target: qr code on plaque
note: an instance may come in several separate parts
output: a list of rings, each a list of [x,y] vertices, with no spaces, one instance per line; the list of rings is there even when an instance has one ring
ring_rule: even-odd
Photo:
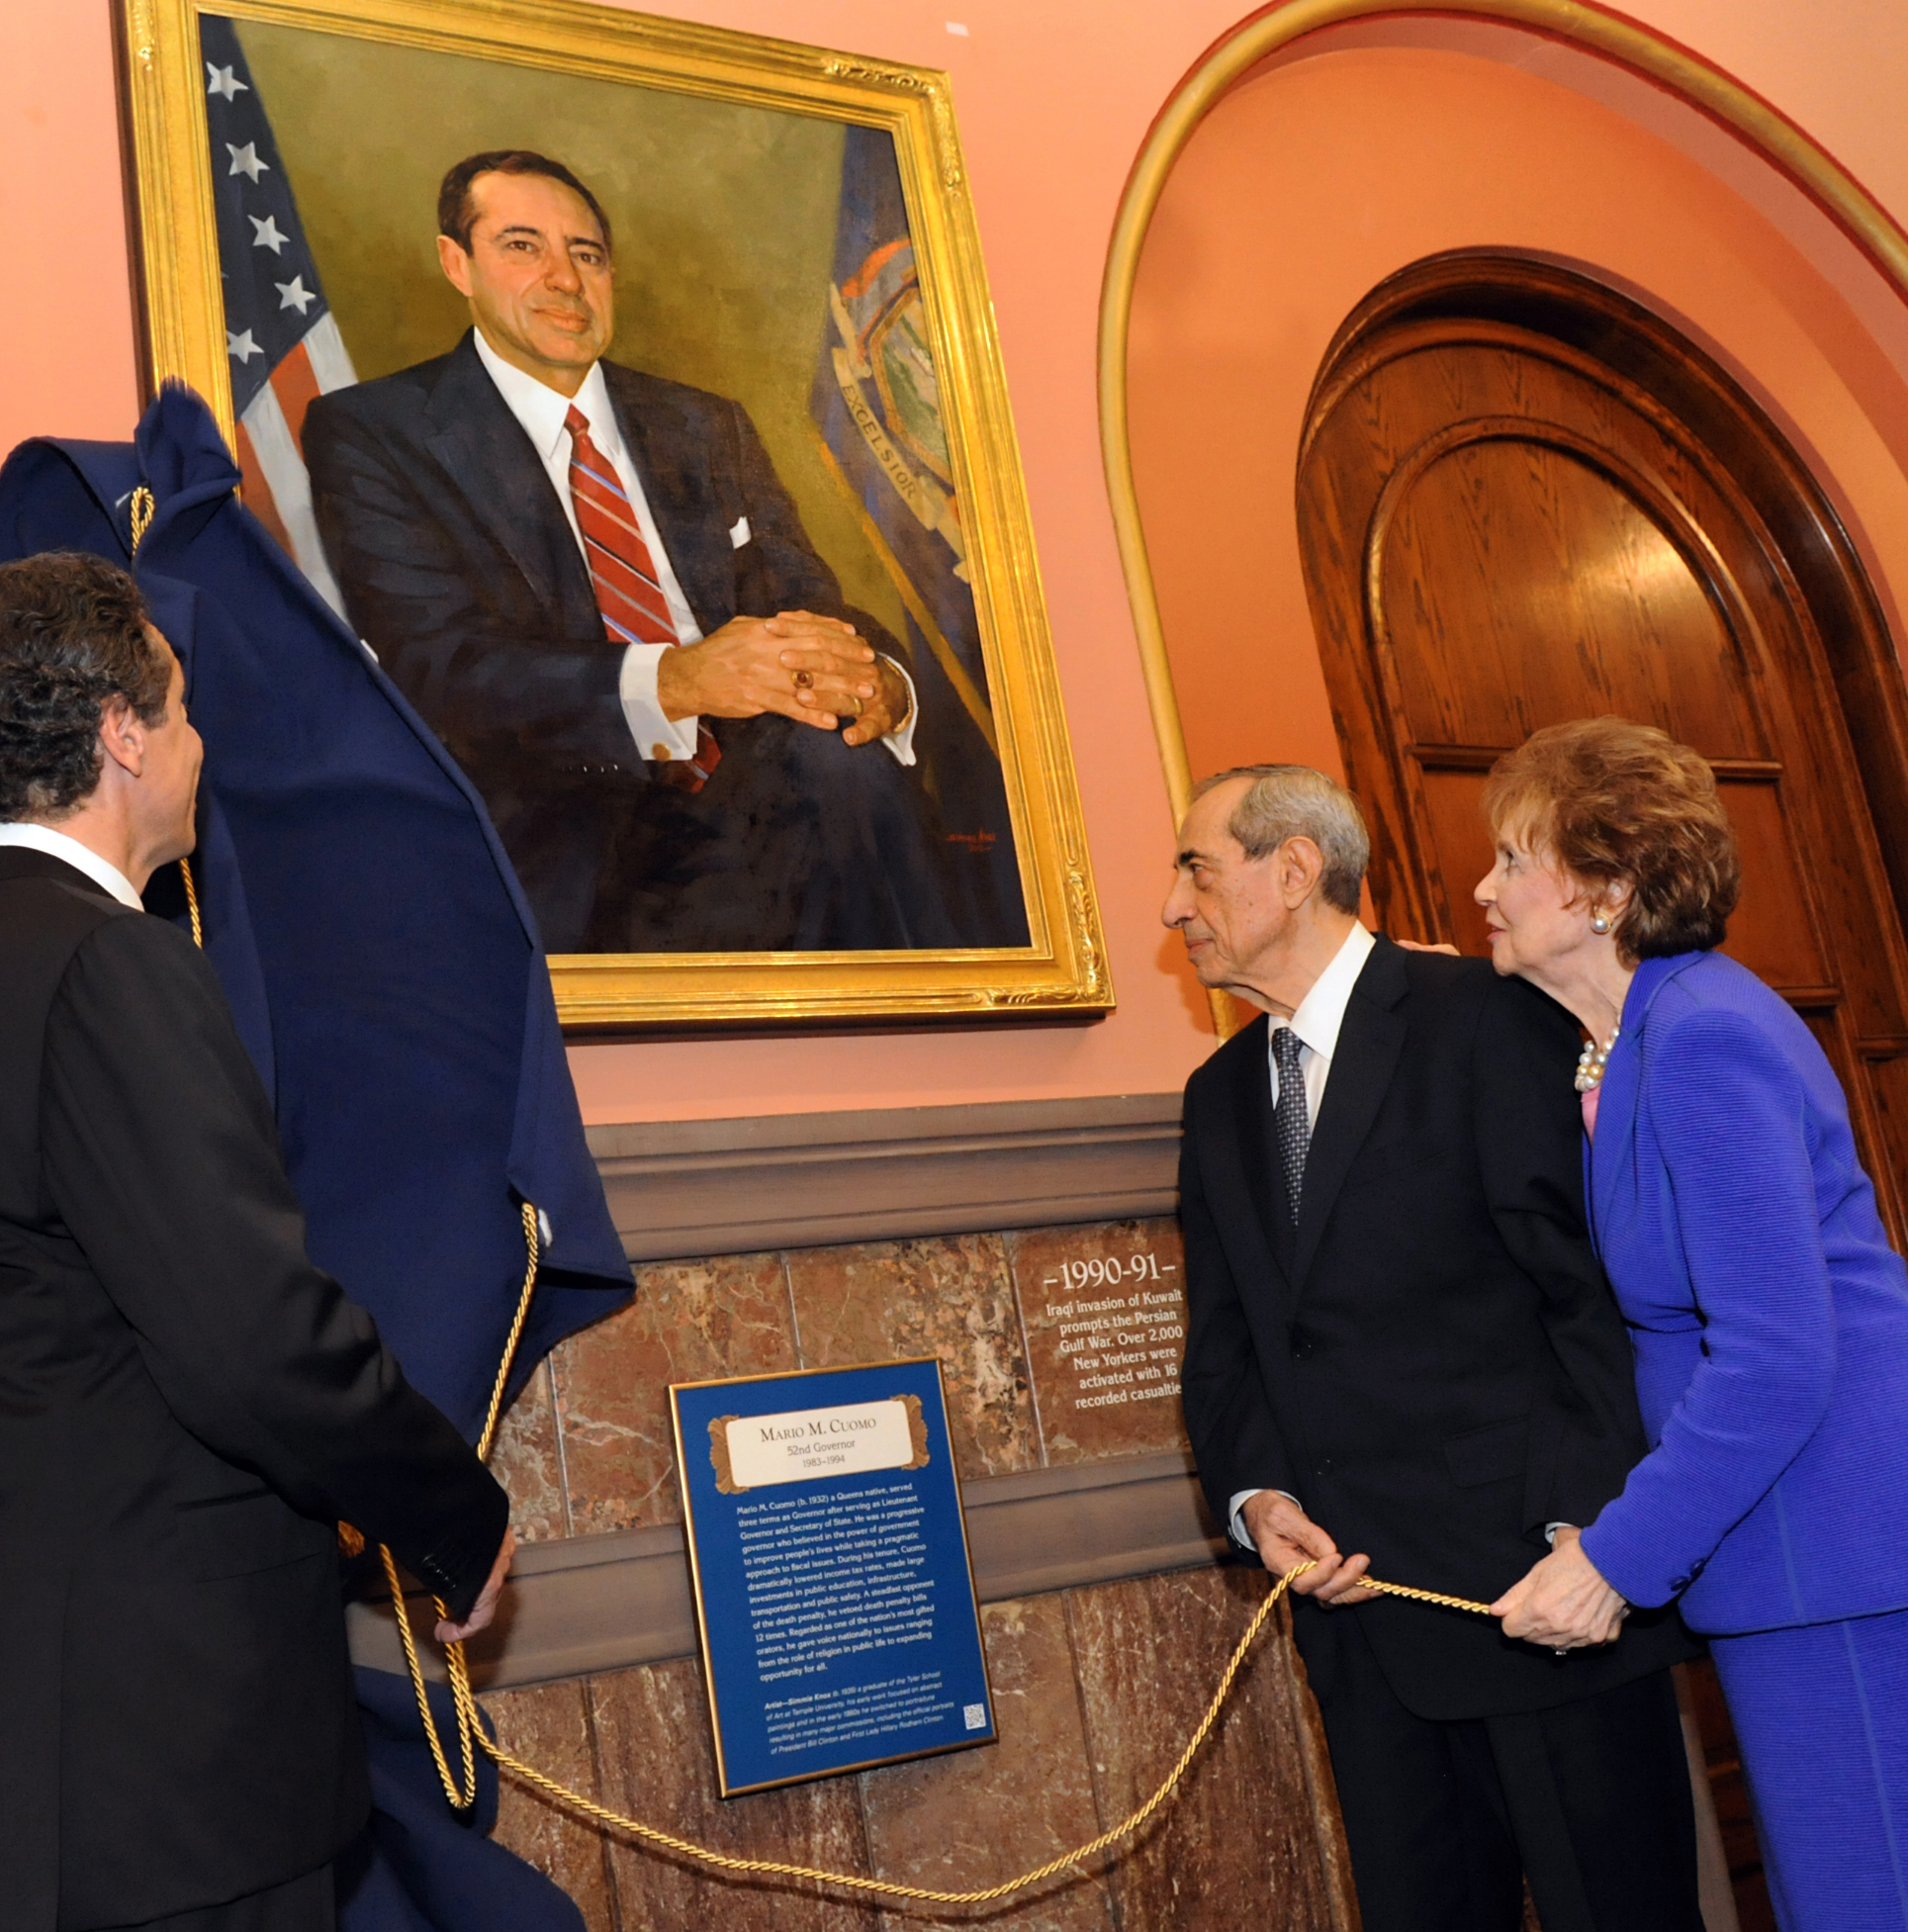
[[[965,1728],[970,1731],[984,1728],[986,1721],[985,1707],[983,1703],[976,1702],[963,1705],[963,1716]]]

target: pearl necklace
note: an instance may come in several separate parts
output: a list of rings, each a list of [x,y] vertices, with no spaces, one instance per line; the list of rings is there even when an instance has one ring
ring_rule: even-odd
[[[1609,1041],[1598,1046],[1593,1039],[1584,1045],[1575,1078],[1576,1090],[1581,1094],[1595,1090],[1602,1081],[1609,1057],[1620,1034],[1620,1023],[1613,1030]]]

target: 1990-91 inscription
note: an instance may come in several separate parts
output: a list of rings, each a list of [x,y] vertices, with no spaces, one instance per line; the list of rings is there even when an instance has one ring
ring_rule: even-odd
[[[1071,1389],[1074,1409],[1093,1409],[1130,1402],[1159,1400],[1178,1395],[1178,1368],[1183,1354],[1186,1308],[1177,1266],[1143,1250],[1127,1256],[1105,1255],[1062,1262],[1059,1273],[1042,1282],[1050,1295],[1043,1311],[1048,1323],[1058,1325],[1058,1355],[1074,1371]],[[1051,1289],[1074,1290],[1070,1299],[1054,1301]]]
[[[1176,1221],[1160,1218],[1032,1232],[1015,1237],[1015,1262],[1029,1348],[1029,1363],[1048,1459],[1061,1461],[1159,1451],[1184,1446],[1177,1397],[1187,1322],[1182,1246]]]

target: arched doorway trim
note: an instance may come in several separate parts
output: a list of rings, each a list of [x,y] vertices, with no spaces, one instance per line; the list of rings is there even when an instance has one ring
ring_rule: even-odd
[[[1621,15],[1580,0],[1282,0],[1249,18],[1212,48],[1180,84],[1158,116],[1129,178],[1113,230],[1102,296],[1099,334],[1098,381],[1104,461],[1112,509],[1170,803],[1177,819],[1189,803],[1192,779],[1140,517],[1130,447],[1127,384],[1130,318],[1137,269],[1152,217],[1177,160],[1208,114],[1254,67],[1312,35],[1354,22],[1457,16],[1536,33],[1627,69],[1670,92],[1725,129],[1795,184],[1862,249],[1894,291],[1908,301],[1908,236],[1847,171],[1779,111],[1693,51]]]

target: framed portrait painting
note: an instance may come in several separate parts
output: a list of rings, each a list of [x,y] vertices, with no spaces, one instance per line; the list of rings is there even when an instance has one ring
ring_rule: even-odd
[[[237,457],[243,499],[369,649],[483,795],[538,920],[567,1024],[667,1026],[1105,1011],[1113,1000],[1002,369],[945,75],[567,0],[127,0],[122,31],[149,380],[182,378],[210,402]]]

